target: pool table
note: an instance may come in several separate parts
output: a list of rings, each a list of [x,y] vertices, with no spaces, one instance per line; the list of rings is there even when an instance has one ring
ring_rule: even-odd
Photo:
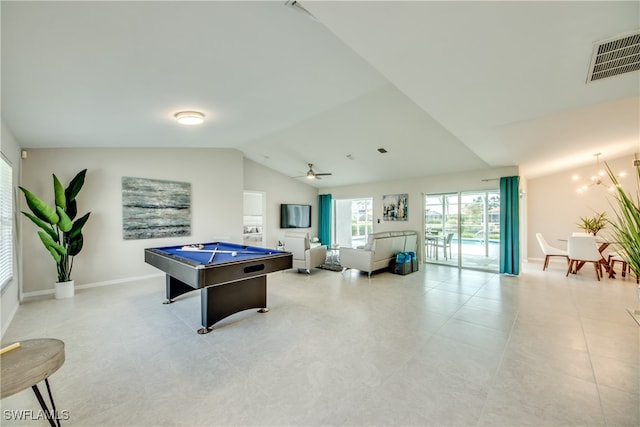
[[[173,302],[176,297],[197,289],[201,289],[201,319],[202,327],[197,333],[204,334],[210,332],[215,323],[235,313],[252,308],[259,308],[261,313],[268,312],[266,289],[268,273],[292,268],[292,254],[282,251],[223,242],[212,242],[201,244],[193,244],[152,248],[145,249],[145,262],[165,272],[166,276],[166,304]]]

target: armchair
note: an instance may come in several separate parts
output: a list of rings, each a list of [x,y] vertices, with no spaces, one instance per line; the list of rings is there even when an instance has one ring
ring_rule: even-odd
[[[310,269],[318,267],[325,263],[327,252],[327,247],[323,246],[311,247],[310,245],[308,233],[304,232],[296,232],[290,231],[285,233],[284,242],[285,251],[293,253],[293,268],[297,268],[299,272],[303,270],[308,274],[310,274]]]

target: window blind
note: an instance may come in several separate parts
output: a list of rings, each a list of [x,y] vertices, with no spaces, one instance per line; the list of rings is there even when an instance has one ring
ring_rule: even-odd
[[[0,238],[0,287],[4,287],[12,278],[13,274],[13,211],[13,189],[12,168],[8,161],[2,156],[0,156]]]

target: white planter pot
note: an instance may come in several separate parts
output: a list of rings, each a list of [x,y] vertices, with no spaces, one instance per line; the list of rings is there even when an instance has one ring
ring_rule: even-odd
[[[74,282],[72,279],[71,281],[61,282],[55,282],[55,298],[58,299],[70,298],[74,296],[74,292],[75,290],[74,286]]]

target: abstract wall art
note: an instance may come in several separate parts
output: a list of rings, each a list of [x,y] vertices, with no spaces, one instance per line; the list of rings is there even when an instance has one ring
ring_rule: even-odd
[[[191,234],[191,183],[130,177],[122,177],[123,232],[123,239],[127,240],[182,236],[187,236]]]
[[[396,194],[392,195],[383,195],[383,221],[406,221],[408,218],[408,194]]]

